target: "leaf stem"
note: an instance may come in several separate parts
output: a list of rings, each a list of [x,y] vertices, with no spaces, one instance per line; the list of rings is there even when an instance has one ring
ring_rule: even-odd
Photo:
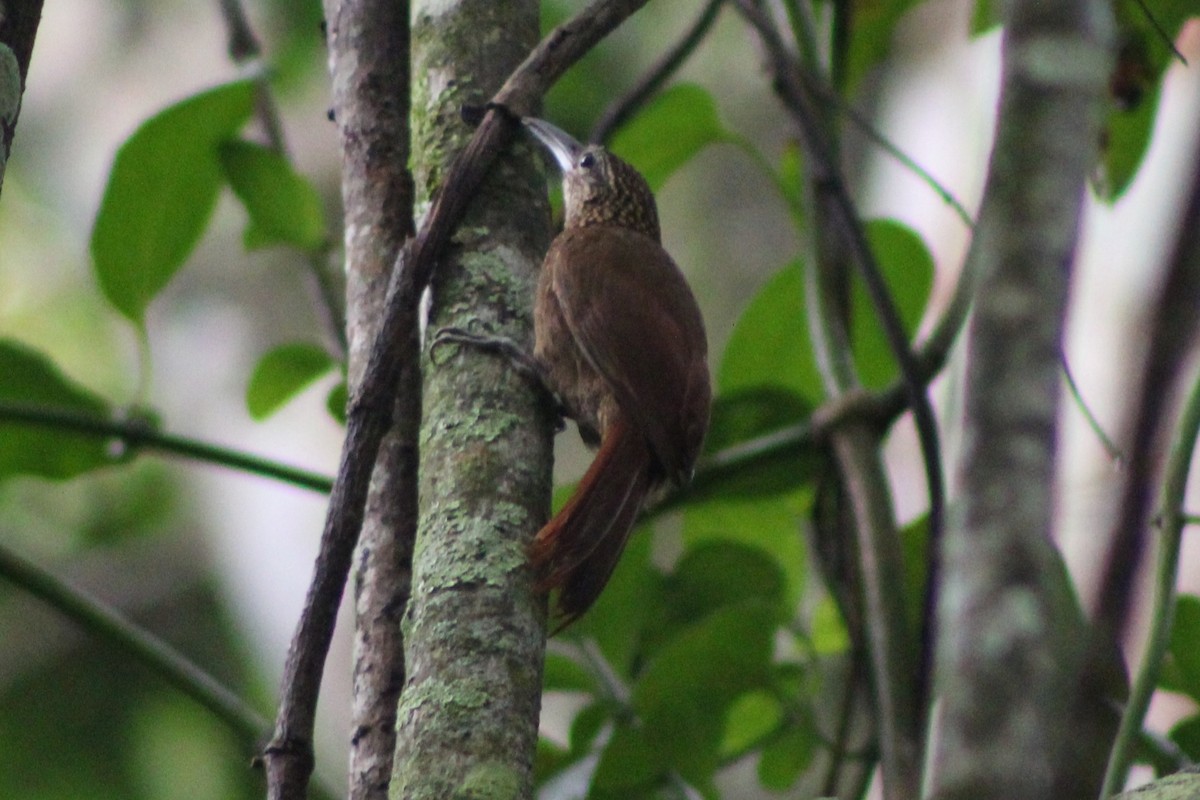
[[[228,467],[277,480],[300,487],[328,494],[333,482],[326,476],[256,456],[181,436],[164,433],[153,428],[147,421],[140,419],[119,420],[105,419],[69,410],[34,406],[0,401],[0,421],[21,424],[54,428],[92,437],[114,439],[132,453],[141,450],[148,450]]]
[[[212,713],[249,744],[254,745],[270,731],[269,721],[233,692],[170,645],[136,625],[112,608],[70,586],[53,575],[0,546],[0,576],[46,603],[93,634],[120,646],[145,666]]]

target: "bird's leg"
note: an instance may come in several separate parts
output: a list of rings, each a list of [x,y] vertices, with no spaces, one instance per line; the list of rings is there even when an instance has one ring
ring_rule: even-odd
[[[564,428],[564,418],[569,415],[561,396],[550,387],[543,367],[535,358],[510,338],[491,334],[478,334],[459,327],[444,327],[437,331],[430,346],[430,360],[437,364],[435,354],[439,347],[451,344],[467,345],[504,357],[522,377],[526,379],[546,400],[556,420],[556,429],[560,431]]]

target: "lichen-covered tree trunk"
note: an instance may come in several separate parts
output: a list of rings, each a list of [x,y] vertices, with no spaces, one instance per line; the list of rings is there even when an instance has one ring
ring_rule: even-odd
[[[407,680],[399,707],[393,798],[528,797],[532,792],[532,765],[537,737],[544,638],[545,602],[534,594],[525,554],[527,543],[548,512],[552,450],[549,424],[533,388],[501,357],[453,344],[424,359],[424,417],[421,440],[420,518],[413,567],[413,594],[404,622]],[[531,343],[531,304],[536,272],[550,236],[543,180],[529,146],[519,140],[513,151],[500,159],[468,212],[433,282],[428,332],[452,325],[505,336],[527,346]],[[462,104],[486,101],[538,40],[539,4],[534,0],[433,0],[413,4],[413,161],[418,197],[428,201],[447,165],[471,134],[459,115]]]

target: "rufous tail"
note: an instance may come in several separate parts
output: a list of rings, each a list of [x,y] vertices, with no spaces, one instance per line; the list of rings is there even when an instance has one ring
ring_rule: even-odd
[[[644,501],[653,484],[652,470],[653,462],[648,443],[624,420],[619,420],[606,431],[594,460],[583,477],[575,493],[557,515],[539,531],[530,546],[530,559],[536,575],[538,591],[560,588],[557,606],[561,629],[580,616],[595,602],[615,568]]]

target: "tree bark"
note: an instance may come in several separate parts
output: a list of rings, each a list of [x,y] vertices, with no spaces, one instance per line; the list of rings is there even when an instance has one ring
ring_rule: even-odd
[[[997,133],[982,210],[968,265],[979,273],[979,293],[968,342],[964,446],[959,480],[961,498],[947,532],[938,655],[942,709],[930,784],[935,798],[1048,798],[1056,796],[1054,771],[1072,733],[1070,709],[1085,630],[1051,541],[1059,388],[1059,354],[1070,268],[1087,177],[1096,161],[1112,24],[1109,4],[1087,0],[1051,4],[1025,0],[1011,4],[1004,44],[1004,75]]]
[[[0,189],[2,189],[7,162],[10,155],[37,29],[41,18],[42,0],[0,0]]]
[[[348,381],[357,388],[379,325],[390,271],[405,240],[413,234],[413,188],[409,167],[409,3],[390,0],[326,0],[325,9],[335,119],[341,134],[347,282]],[[383,800],[388,794],[395,740],[396,705],[405,677],[400,619],[410,588],[412,546],[416,529],[418,443],[421,407],[418,328],[415,307],[402,325],[402,363],[392,427],[382,441],[376,461],[355,560],[355,626],[349,788],[350,800]]]
[[[446,347],[424,363],[425,418],[421,436],[420,516],[413,567],[413,596],[403,622],[409,675],[400,704],[392,796],[400,798],[527,797],[532,795],[532,770],[540,708],[545,602],[533,593],[524,550],[548,512],[552,453],[549,422],[534,390],[501,358],[469,348]],[[531,306],[537,268],[550,239],[544,184],[528,146],[519,140],[512,153],[498,160],[468,212],[432,283],[429,331],[452,325],[505,336],[527,346],[531,341]],[[427,197],[439,183],[452,155],[461,150],[471,133],[458,114],[462,104],[486,101],[538,40],[539,5],[531,0],[464,0],[418,3],[413,27],[414,169],[419,193]]]

